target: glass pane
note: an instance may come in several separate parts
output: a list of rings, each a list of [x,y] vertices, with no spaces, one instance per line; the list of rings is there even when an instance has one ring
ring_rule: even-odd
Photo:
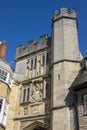
[[[6,125],[6,121],[7,117],[8,106],[7,102],[5,102],[3,115],[3,125]]]
[[[42,58],[42,65],[46,64],[45,63],[45,55],[43,55]]]
[[[37,65],[37,58],[35,58],[35,69]]]
[[[26,89],[24,89],[23,92],[23,102],[25,102],[26,94]]]
[[[7,78],[7,73],[5,71],[5,75]]]
[[[29,88],[27,88],[27,101],[29,101]]]
[[[4,75],[4,71],[2,69],[2,75]]]
[[[0,69],[0,79],[1,79],[5,81],[6,81],[7,77],[7,75],[8,73],[3,70]]]
[[[31,61],[31,70],[33,67],[33,58]]]
[[[2,108],[3,99],[0,99],[0,112]]]
[[[49,61],[49,56],[47,52],[46,59],[46,63],[50,62]]]
[[[87,95],[85,95],[83,96],[84,104],[84,114],[87,115]]]
[[[46,87],[46,97],[49,97],[49,84],[47,82]]]

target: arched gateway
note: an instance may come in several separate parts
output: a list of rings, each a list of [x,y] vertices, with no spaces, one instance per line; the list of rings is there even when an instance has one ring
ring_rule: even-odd
[[[49,130],[51,129],[47,127],[46,124],[39,122],[35,121],[37,122],[35,122],[25,127],[23,130]]]

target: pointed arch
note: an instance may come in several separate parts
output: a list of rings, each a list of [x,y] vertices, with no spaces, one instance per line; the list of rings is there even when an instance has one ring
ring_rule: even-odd
[[[31,124],[26,126],[23,130],[50,130],[50,128],[48,128],[46,124],[36,121],[37,122],[35,122]]]

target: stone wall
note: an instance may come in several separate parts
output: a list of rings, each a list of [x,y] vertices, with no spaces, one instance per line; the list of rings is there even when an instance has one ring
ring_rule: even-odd
[[[71,113],[68,107],[66,107],[66,102],[65,100],[69,92],[69,88],[72,84],[78,73],[80,69],[80,54],[78,42],[77,27],[76,13],[75,10],[71,9],[69,12],[67,8],[61,8],[60,11],[61,12],[55,11],[54,14],[52,21],[52,41],[51,54],[52,60],[51,79],[51,83],[52,89],[51,87],[52,94],[51,92],[52,109],[53,107],[52,115],[53,119],[52,120],[52,130],[72,130],[71,123],[71,117],[70,115]]]
[[[9,105],[7,119],[6,130],[19,130],[20,128],[19,129],[20,126],[19,125],[15,126],[14,126],[15,124],[14,118],[18,115],[19,109],[20,94],[20,83],[17,82],[13,80],[12,82],[12,86],[9,100]],[[20,124],[19,121],[18,124]],[[16,129],[13,128],[15,127]]]
[[[6,99],[9,103],[9,97],[11,89],[9,88],[7,84],[1,81],[0,82],[0,90],[3,90],[1,91],[0,92],[0,96],[6,98]]]
[[[21,81],[28,80],[39,77],[45,75],[47,75],[49,73],[50,63],[50,50],[51,49],[47,48],[42,51],[40,50],[39,52],[31,54],[26,57],[22,58],[21,56],[20,60],[17,61],[16,66],[16,72],[14,74],[14,78]],[[43,54],[45,57],[45,63],[43,66],[42,62],[42,58]],[[47,57],[47,53],[49,56],[49,61],[48,64],[46,59]],[[35,62],[35,58],[36,58],[36,63],[37,61],[36,66],[35,68],[34,66]],[[33,59],[33,65],[31,69],[31,62]]]
[[[83,97],[82,97],[86,92],[87,94],[87,89],[83,89],[83,90],[78,91],[77,95],[78,97],[78,112],[79,126],[79,130],[87,130],[87,116],[84,115],[84,110]]]
[[[29,41],[26,46],[22,45],[18,46],[16,50],[16,55],[15,59],[16,61],[19,57],[20,58],[24,56],[27,56],[28,55],[36,52],[42,50],[51,46],[51,38],[49,38],[47,34],[44,35],[39,37],[39,41],[37,42],[34,40]]]

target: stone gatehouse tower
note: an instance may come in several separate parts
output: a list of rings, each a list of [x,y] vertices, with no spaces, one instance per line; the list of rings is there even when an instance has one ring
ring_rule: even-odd
[[[15,59],[16,63],[16,68],[14,72],[8,63],[5,61],[4,56],[0,58],[0,63],[2,62],[4,63],[3,66],[0,64],[0,76],[4,74],[4,78],[0,78],[0,115],[1,118],[0,123],[0,130],[57,130],[84,130],[79,124],[80,119],[78,116],[82,116],[78,110],[79,106],[78,107],[77,101],[79,98],[77,90],[75,88],[74,81],[76,81],[81,70],[81,60],[78,42],[77,25],[76,11],[73,9],[68,10],[67,8],[61,8],[59,12],[57,11],[54,12],[52,20],[52,33],[50,38],[47,34],[40,36],[38,42],[32,40],[28,42],[26,48],[24,45],[20,45],[17,47]],[[9,77],[5,76],[5,71],[7,76],[9,73]],[[84,128],[87,128],[86,123]],[[85,105],[86,100],[83,101]],[[87,120],[87,118],[85,118],[85,123]],[[4,90],[7,93],[3,93]],[[84,96],[84,100],[87,96]],[[2,122],[4,118],[4,123]],[[84,109],[82,105],[81,109],[82,108]],[[3,113],[5,112],[6,116]],[[84,63],[86,63],[86,59],[85,61]],[[3,45],[3,43],[0,44]],[[75,85],[78,86],[78,84]],[[83,120],[84,123],[84,117]],[[83,67],[83,62],[82,65]]]
[[[51,99],[52,111],[52,129],[55,130],[71,130],[70,122],[70,118],[71,114],[70,109],[66,104],[66,97],[68,93],[68,89],[71,85],[75,78],[80,68],[80,53],[78,45],[77,27],[77,23],[76,14],[75,10],[71,9],[69,13],[67,10],[68,9],[62,8],[61,9],[59,14],[56,10],[54,13],[52,24],[52,38],[51,51],[52,55],[51,72],[51,83],[52,95]],[[65,117],[65,121],[64,119]]]

